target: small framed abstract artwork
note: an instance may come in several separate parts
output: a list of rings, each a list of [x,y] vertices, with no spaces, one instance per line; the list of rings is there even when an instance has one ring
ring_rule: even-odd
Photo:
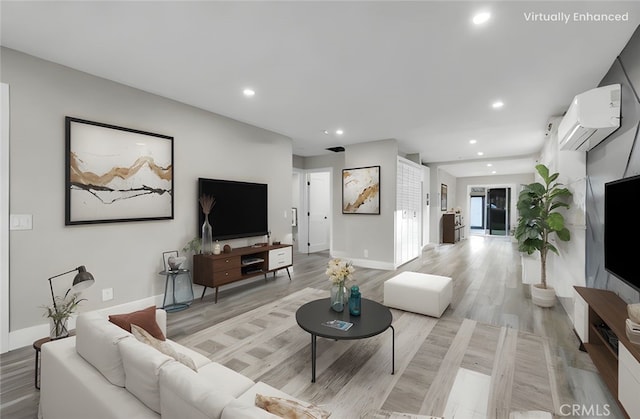
[[[440,191],[441,197],[441,211],[446,211],[447,209],[447,185],[445,184],[441,184],[441,193]]]
[[[173,137],[69,117],[65,117],[66,150],[65,225],[172,219],[174,207],[173,198]]]
[[[342,205],[342,214],[380,214],[380,166],[365,167],[348,169],[343,169],[342,174],[342,190],[343,194]]]

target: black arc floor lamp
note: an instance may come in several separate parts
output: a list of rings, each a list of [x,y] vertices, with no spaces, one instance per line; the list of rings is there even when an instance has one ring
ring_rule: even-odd
[[[86,271],[85,265],[83,265],[76,268],[66,272],[48,278],[49,283],[52,297],[54,310],[57,312],[57,308],[55,300],[55,297],[52,285],[52,279],[77,271],[78,272],[74,278],[73,283],[71,288],[69,288],[65,294],[65,298],[70,291],[79,292],[89,287],[94,284],[95,280],[92,274]]]

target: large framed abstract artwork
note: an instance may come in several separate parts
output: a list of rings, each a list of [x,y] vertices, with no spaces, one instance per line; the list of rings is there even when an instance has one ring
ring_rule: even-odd
[[[65,225],[174,219],[173,186],[173,137],[136,130],[66,116],[65,120],[66,140],[66,190]]]
[[[343,169],[342,174],[343,187],[342,214],[380,214],[380,166],[365,167],[348,169]]]

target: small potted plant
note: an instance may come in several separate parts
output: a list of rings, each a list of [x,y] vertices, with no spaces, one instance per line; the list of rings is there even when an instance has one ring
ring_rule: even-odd
[[[200,254],[202,241],[201,238],[196,236],[187,243],[182,249],[183,253],[187,253]]]
[[[538,164],[535,168],[545,184],[535,182],[524,186],[518,197],[517,207],[519,215],[515,232],[519,250],[530,255],[537,251],[540,257],[540,266],[541,270],[540,283],[532,285],[531,290],[533,303],[542,307],[552,307],[555,303],[555,290],[547,285],[546,269],[548,252],[551,251],[558,254],[558,249],[549,241],[553,233],[560,241],[570,241],[570,232],[565,226],[564,217],[557,209],[570,207],[566,200],[573,195],[569,190],[556,181],[560,173],[549,174],[549,170],[544,164]]]
[[[61,297],[56,297],[53,306],[45,306],[45,313],[44,315],[50,319],[50,338],[54,340],[66,337],[69,335],[67,324],[69,318],[76,309],[79,303],[86,299],[79,299],[78,293],[74,293]]]

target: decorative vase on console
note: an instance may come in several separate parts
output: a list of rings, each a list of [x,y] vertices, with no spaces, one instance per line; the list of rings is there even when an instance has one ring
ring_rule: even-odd
[[[330,294],[330,305],[333,310],[337,312],[342,312],[348,303],[348,297],[345,282],[348,280],[352,280],[352,275],[355,270],[351,262],[346,261],[336,258],[329,261],[326,273],[332,283]]]
[[[202,239],[201,254],[213,254],[214,248],[213,249],[212,231],[212,227],[208,219],[209,214],[215,205],[215,198],[209,195],[203,194],[199,200],[202,210],[204,214],[204,222],[202,226]]]

